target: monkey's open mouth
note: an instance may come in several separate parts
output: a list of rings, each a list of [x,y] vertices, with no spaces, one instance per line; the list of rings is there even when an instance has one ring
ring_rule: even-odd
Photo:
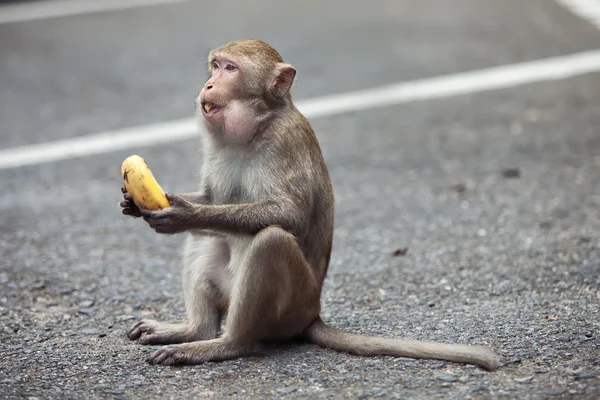
[[[203,108],[206,113],[209,114],[214,114],[218,112],[221,108],[221,107],[213,103],[208,102],[204,102],[203,104]]]

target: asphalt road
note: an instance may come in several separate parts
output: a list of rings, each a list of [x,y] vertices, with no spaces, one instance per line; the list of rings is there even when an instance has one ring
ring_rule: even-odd
[[[118,211],[121,160],[134,152],[144,156],[164,188],[174,192],[193,190],[199,162],[194,139],[0,171],[0,397],[9,398],[311,398],[488,399],[599,398],[600,390],[600,75],[589,74],[572,78],[480,93],[379,108],[313,119],[336,191],[336,232],[330,272],[323,292],[323,317],[328,323],[352,332],[487,345],[501,354],[505,365],[493,374],[461,364],[387,357],[362,358],[303,344],[274,346],[261,356],[183,368],[149,366],[144,361],[153,349],[128,341],[123,332],[139,317],[176,320],[184,317],[178,251],[184,237],[163,237]],[[205,56],[210,47],[247,35],[267,41],[299,70],[293,97],[300,99],[600,48],[600,30],[549,0],[400,0],[357,2],[287,2],[263,0],[256,2],[194,2],[0,25],[0,147],[7,148],[89,135],[102,131],[192,116],[192,103],[205,77]],[[402,247],[407,254],[393,256]]]

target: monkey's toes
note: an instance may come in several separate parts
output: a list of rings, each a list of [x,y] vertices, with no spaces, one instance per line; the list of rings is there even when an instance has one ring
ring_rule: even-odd
[[[148,363],[154,365],[158,364],[165,365],[188,365],[201,364],[209,359],[188,346],[190,344],[179,344],[177,345],[171,345],[162,347],[149,356],[147,360]]]
[[[142,332],[138,339],[138,343],[145,345],[170,344],[179,343],[182,341],[185,341],[182,335],[177,335],[176,333],[170,332],[154,333],[154,334],[147,332]]]
[[[142,334],[146,333],[150,334],[154,332],[155,325],[156,325],[155,321],[149,320],[142,320],[135,323],[131,329],[127,333],[127,335],[130,340],[136,340],[140,338]]]
[[[186,359],[185,354],[182,350],[175,346],[164,346],[158,350],[148,357],[147,362],[152,365],[162,364],[163,365],[171,365],[186,364]]]

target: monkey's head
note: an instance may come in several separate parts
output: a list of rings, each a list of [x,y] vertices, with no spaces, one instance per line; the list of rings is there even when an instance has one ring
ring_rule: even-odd
[[[210,51],[208,58],[208,67],[209,77],[202,88],[197,99],[198,114],[203,118],[211,131],[228,137],[222,138],[230,142],[245,143],[252,139],[258,120],[268,112],[286,104],[290,101],[290,90],[297,71],[284,61],[276,50],[262,41],[245,39],[231,42]]]

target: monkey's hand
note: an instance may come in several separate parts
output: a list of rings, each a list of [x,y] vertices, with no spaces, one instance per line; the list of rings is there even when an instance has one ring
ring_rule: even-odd
[[[166,197],[171,203],[170,207],[155,211],[140,209],[140,214],[149,225],[153,229],[158,233],[167,234],[172,234],[181,233],[190,229],[192,225],[198,206],[197,206],[180,196],[168,193],[165,193]]]
[[[122,214],[132,216],[137,218],[141,216],[141,211],[138,207],[133,201],[131,194],[126,191],[128,190],[124,187],[122,187],[121,190],[123,194],[123,201],[119,204],[122,208]]]

